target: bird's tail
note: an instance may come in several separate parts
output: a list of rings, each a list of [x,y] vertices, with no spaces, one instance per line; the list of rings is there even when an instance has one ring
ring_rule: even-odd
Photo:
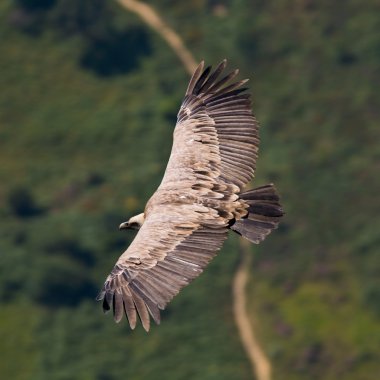
[[[230,226],[231,229],[250,241],[257,244],[261,242],[272,230],[277,228],[280,219],[284,213],[279,201],[279,196],[273,184],[269,184],[244,192],[239,195],[240,199],[244,200],[249,206],[247,215]]]

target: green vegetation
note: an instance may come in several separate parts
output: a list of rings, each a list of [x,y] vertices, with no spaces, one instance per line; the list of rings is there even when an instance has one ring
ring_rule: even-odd
[[[163,314],[162,323],[147,335],[141,328],[131,332],[125,323],[116,326],[110,317],[105,317],[94,299],[111,267],[134,236],[119,232],[116,227],[130,215],[138,212],[159,183],[169,154],[176,115],[189,76],[163,41],[131,14],[125,13],[115,2],[80,0],[5,1],[0,4],[0,229],[0,377],[14,379],[135,379],[203,379],[247,379],[252,376],[232,318],[230,285],[238,259],[237,239],[232,238],[202,276],[180,293]],[[327,2],[204,1],[178,2],[168,0],[151,2],[183,37],[197,58],[215,64],[225,56],[233,67],[241,67],[243,77],[250,77],[256,114],[262,126],[262,142],[255,184],[275,182],[281,194],[287,215],[280,228],[258,247],[252,247],[253,261],[248,292],[249,306],[259,337],[273,363],[275,380],[332,379],[372,380],[380,370],[378,359],[379,344],[380,294],[378,248],[380,244],[379,160],[380,154],[378,125],[380,96],[375,84],[379,83],[380,43],[378,7],[375,1],[346,1],[344,6]]]

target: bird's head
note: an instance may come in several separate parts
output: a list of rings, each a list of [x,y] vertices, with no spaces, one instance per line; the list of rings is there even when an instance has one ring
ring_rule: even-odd
[[[139,230],[143,224],[145,219],[144,213],[142,213],[132,217],[126,222],[121,223],[119,227],[119,230],[126,229],[130,229]]]

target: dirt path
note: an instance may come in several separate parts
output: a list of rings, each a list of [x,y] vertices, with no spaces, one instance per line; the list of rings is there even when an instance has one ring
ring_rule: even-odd
[[[126,9],[137,14],[140,18],[161,36],[169,45],[179,58],[190,75],[193,73],[197,65],[195,60],[189,50],[185,46],[182,40],[177,33],[176,33],[165,23],[154,9],[149,5],[140,1],[130,0],[115,0],[118,2]]]
[[[249,252],[249,242],[241,239],[240,244],[241,262],[235,274],[233,282],[233,310],[235,319],[240,335],[241,340],[250,361],[252,367],[253,373],[255,373],[257,380],[271,380],[271,366],[269,361],[255,337],[250,319],[249,320],[246,308],[246,294],[245,290],[248,279],[250,263],[251,261],[251,252]]]
[[[243,346],[251,364],[253,372],[257,380],[270,380],[271,367],[269,361],[255,338],[250,321],[247,314],[246,307],[245,287],[248,279],[249,265],[251,257],[249,250],[249,243],[241,238],[240,243],[240,248],[242,259],[234,278],[233,283],[233,310],[235,319]],[[136,13],[145,23],[159,34],[165,40],[182,62],[187,71],[191,76],[197,65],[196,61],[190,52],[185,46],[182,40],[177,33],[170,28],[150,5],[134,0],[115,0],[122,6],[129,11]]]

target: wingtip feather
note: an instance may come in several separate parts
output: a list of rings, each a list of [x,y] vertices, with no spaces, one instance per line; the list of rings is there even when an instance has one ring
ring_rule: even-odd
[[[102,301],[104,299],[105,291],[101,291],[96,297],[95,300],[98,301]]]
[[[190,80],[188,87],[186,91],[186,95],[187,95],[191,94],[193,90],[195,85],[197,82],[203,71],[205,62],[202,60],[197,67],[194,72]]]

